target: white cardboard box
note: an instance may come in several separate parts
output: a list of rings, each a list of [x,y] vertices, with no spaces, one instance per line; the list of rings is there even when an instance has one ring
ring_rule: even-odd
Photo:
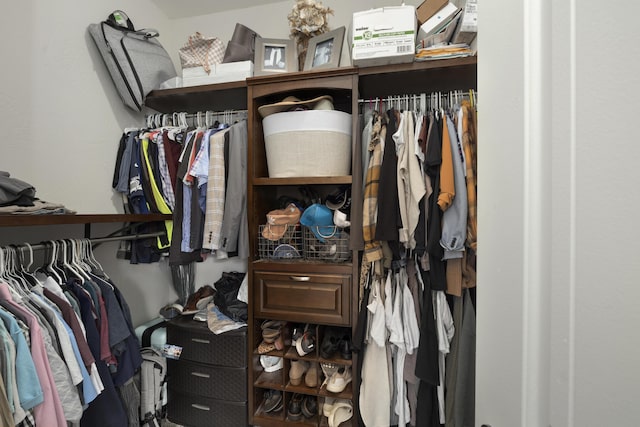
[[[438,33],[455,15],[459,9],[456,5],[450,2],[425,22],[425,23],[421,25],[418,31],[418,40],[424,40],[430,35]]]
[[[211,67],[211,71],[208,75],[203,67],[194,67],[186,68],[182,70],[183,87],[202,85],[221,83],[233,81],[245,80],[248,77],[252,77],[254,67],[252,61],[241,61],[237,62],[217,64]]]
[[[476,37],[478,29],[478,25],[477,21],[478,17],[477,6],[477,0],[466,0],[466,3],[464,7],[462,19],[452,39],[452,43],[463,43],[470,44]]]
[[[351,44],[351,53],[353,65],[360,66],[368,66],[410,62],[414,60],[417,24],[415,6],[409,6],[405,5],[380,8],[353,13]]]

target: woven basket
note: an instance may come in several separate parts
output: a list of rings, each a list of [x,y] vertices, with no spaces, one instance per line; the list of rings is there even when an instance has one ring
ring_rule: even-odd
[[[265,145],[269,177],[295,177],[340,176],[349,175],[351,167],[351,133],[352,123],[350,114],[333,110],[309,110],[305,111],[282,112],[269,115],[263,121]]]

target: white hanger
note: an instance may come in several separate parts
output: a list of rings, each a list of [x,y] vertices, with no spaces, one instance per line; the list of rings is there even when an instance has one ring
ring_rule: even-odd
[[[84,239],[85,245],[87,249],[88,259],[92,261],[90,262],[94,265],[98,267],[97,268],[102,274],[106,279],[110,279],[101,265],[97,260],[93,252],[91,241],[88,239]]]
[[[51,246],[51,255],[49,259],[49,263],[47,265],[45,269],[48,273],[56,279],[59,284],[61,284],[64,282],[58,272],[54,269],[53,265],[55,261],[57,254],[58,249],[57,244],[53,241],[49,241],[45,243],[52,245]]]
[[[87,268],[82,262],[79,256],[78,257],[79,252],[78,247],[75,240],[70,240],[68,242],[71,254],[70,264],[74,269],[74,271],[78,273],[84,280],[91,280],[87,273]]]

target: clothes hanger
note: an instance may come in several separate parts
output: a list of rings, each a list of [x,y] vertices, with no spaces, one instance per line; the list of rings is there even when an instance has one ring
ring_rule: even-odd
[[[24,295],[24,291],[8,277],[7,272],[7,259],[6,254],[4,248],[0,247],[0,283],[6,283],[7,288],[16,300],[20,301]]]
[[[25,280],[33,286],[40,285],[42,284],[37,278],[30,270],[30,268],[33,264],[34,259],[33,254],[33,247],[28,243],[23,244],[28,248],[29,252],[29,262],[26,266],[24,262],[25,260],[24,251],[20,249],[18,252],[20,263],[20,272],[21,276],[25,278]]]
[[[76,245],[75,240],[70,239],[65,242],[69,245],[70,255],[68,264],[72,267],[72,270],[80,276],[81,280],[91,280],[87,273],[85,267],[81,263],[78,256],[77,246]]]
[[[49,266],[50,272],[57,273],[56,277],[60,279],[61,285],[67,281],[67,277],[64,271],[60,266],[60,256],[61,248],[58,242],[54,240],[50,241],[53,249],[52,257]]]
[[[14,274],[15,265],[14,258],[15,250],[9,246],[4,248],[1,248],[3,269],[2,274],[0,277],[3,281],[7,283],[12,290],[21,297],[25,297],[29,291],[28,287],[25,282],[24,282]]]
[[[109,280],[109,277],[101,265],[96,259],[94,254],[92,245],[90,240],[88,239],[84,239],[85,245],[87,249],[88,259],[90,259],[92,264],[96,266],[98,271],[100,275]]]

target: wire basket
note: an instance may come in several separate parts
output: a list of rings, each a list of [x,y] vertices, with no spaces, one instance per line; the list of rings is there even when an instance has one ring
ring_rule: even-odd
[[[304,258],[307,260],[312,260],[338,262],[347,262],[351,260],[351,251],[349,247],[349,234],[343,229],[335,226],[335,232],[323,237],[324,242],[320,241],[308,227],[303,227],[304,245]]]
[[[302,259],[303,249],[303,240],[300,225],[288,225],[284,234],[279,240],[273,240],[263,237],[263,230],[269,225],[262,225],[259,227],[258,250],[259,259],[270,260],[281,260]]]

